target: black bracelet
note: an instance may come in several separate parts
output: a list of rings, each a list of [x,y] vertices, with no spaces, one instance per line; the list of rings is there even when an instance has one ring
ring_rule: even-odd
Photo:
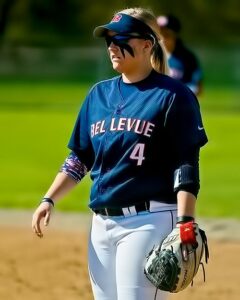
[[[194,221],[194,217],[190,216],[178,216],[176,220],[178,224],[179,223],[184,223]]]
[[[42,203],[46,202],[52,204],[54,208],[54,201],[50,198],[45,197],[41,200],[41,204]]]

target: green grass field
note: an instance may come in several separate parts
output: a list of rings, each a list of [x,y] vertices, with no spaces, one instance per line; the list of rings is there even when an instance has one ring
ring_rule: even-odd
[[[65,158],[68,152],[67,143],[81,103],[90,85],[66,82],[7,82],[0,82],[0,133],[1,145],[0,149],[1,167],[0,180],[1,184],[0,197],[0,207],[9,208],[34,208],[39,201],[53,179]],[[200,99],[205,126],[209,137],[209,143],[201,151],[201,189],[198,206],[198,215],[206,217],[240,217],[240,141],[239,137],[240,127],[240,112],[239,93],[229,88],[208,87]],[[76,211],[86,211],[90,186],[90,180],[87,176],[80,185],[56,206],[61,210]]]

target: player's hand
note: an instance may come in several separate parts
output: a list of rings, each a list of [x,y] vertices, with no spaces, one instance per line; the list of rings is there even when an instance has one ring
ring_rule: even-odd
[[[43,221],[44,226],[47,226],[49,223],[51,215],[53,209],[53,205],[52,204],[47,202],[44,202],[40,204],[34,213],[32,219],[32,229],[35,234],[42,239],[43,235],[41,228],[41,220],[44,219],[44,223]]]

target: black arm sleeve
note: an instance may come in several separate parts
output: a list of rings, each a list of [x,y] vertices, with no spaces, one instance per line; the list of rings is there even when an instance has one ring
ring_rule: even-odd
[[[186,153],[180,157],[179,156],[179,160],[177,163],[177,168],[175,169],[174,176],[174,192],[184,191],[192,193],[196,198],[197,196],[200,188],[199,169],[199,148],[196,148]]]
[[[170,152],[172,157],[171,161],[174,172],[173,176],[174,180],[174,191],[177,192],[181,190],[184,190],[197,196],[200,187],[199,178],[199,156],[200,148],[207,142],[207,138],[202,121],[199,104],[195,96],[191,92],[184,88],[180,93],[174,95],[168,111],[166,115],[165,126],[167,133]]]

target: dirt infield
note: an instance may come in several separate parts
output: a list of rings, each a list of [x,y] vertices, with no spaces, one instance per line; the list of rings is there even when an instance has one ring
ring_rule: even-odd
[[[3,213],[0,211],[0,234],[1,238],[0,249],[0,300],[58,300],[62,299],[73,300],[93,300],[88,279],[86,260],[87,254],[87,230],[89,223],[89,218],[82,219],[82,228],[78,227],[78,222],[74,223],[76,215],[72,217],[72,221],[73,228],[64,221],[59,220],[48,229],[43,239],[39,239],[32,234],[30,227],[29,213],[24,217],[19,213],[15,213],[20,217],[21,221],[16,222],[16,217],[11,224],[12,215],[4,220]],[[203,275],[200,269],[193,286],[180,293],[175,295],[171,295],[170,299],[174,300],[223,300],[228,299],[235,300],[239,299],[240,289],[240,260],[238,259],[240,251],[240,239],[233,240],[225,237],[217,237],[209,230],[210,261],[206,267],[207,283],[202,282]],[[229,235],[233,235],[233,231],[229,231]],[[64,230],[60,227],[64,225]],[[58,224],[60,228],[56,229]]]

